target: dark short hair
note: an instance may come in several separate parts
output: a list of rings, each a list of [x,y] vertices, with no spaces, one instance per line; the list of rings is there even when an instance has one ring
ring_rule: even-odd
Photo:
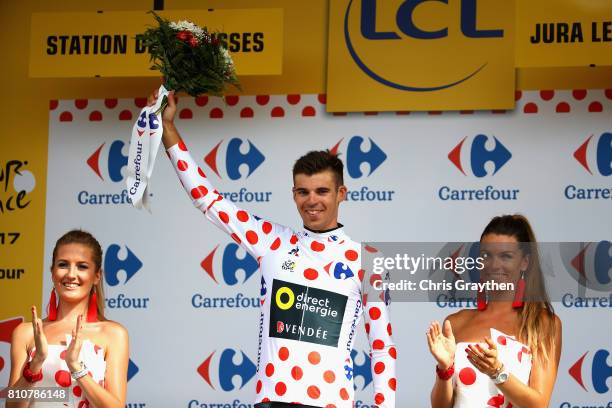
[[[343,171],[344,167],[343,162],[339,159],[337,155],[333,154],[328,150],[323,150],[319,151],[310,151],[298,159],[293,166],[293,177],[299,174],[304,174],[310,176],[324,171],[329,170],[334,174],[337,186],[343,185]]]

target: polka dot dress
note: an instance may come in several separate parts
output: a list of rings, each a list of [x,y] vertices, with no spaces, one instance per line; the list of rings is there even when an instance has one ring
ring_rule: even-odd
[[[70,373],[65,361],[66,349],[71,340],[71,336],[66,335],[66,345],[48,345],[48,355],[43,365],[43,376],[42,380],[33,384],[33,388],[46,387],[51,387],[65,389],[69,397],[68,402],[32,402],[28,407],[54,407],[87,408],[91,406],[83,391],[79,386],[78,381],[72,380]],[[106,364],[104,358],[106,351],[88,340],[83,340],[80,357],[87,367],[90,376],[98,383],[104,387],[104,381],[106,368]],[[35,352],[34,349],[30,354],[30,362]]]
[[[455,372],[453,378],[453,382],[455,389],[455,399],[454,408],[511,408],[512,404],[508,401],[490,378],[475,368],[467,359],[467,353],[463,350],[470,344],[462,342],[457,344],[457,350],[455,358]],[[531,355],[528,347],[516,340],[513,336],[508,336],[498,330],[491,328],[491,339],[496,343],[499,358],[503,363],[506,370],[523,383],[528,384],[531,367]]]
[[[183,186],[197,208],[204,212],[207,218],[245,248],[260,264],[261,277],[260,302],[262,315],[260,332],[257,373],[254,389],[256,403],[272,401],[301,404],[329,408],[352,408],[354,399],[353,366],[351,356],[356,326],[364,316],[372,355],[371,363],[374,389],[372,399],[381,408],[395,407],[396,382],[395,371],[396,349],[391,337],[392,332],[386,299],[366,299],[364,277],[361,267],[361,245],[349,238],[341,228],[324,233],[315,233],[305,230],[298,231],[260,218],[236,206],[217,192],[182,142],[168,149],[168,154]]]

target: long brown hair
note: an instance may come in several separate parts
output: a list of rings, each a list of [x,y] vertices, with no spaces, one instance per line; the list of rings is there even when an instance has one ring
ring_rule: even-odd
[[[91,289],[96,291],[97,299],[97,304],[98,320],[102,321],[106,319],[104,315],[104,306],[105,302],[103,286],[103,280],[102,261],[103,251],[98,241],[89,232],[74,229],[66,233],[58,239],[53,250],[52,261],[53,266],[55,263],[58,250],[61,246],[71,244],[81,244],[91,249],[92,253],[92,257],[96,268],[96,272],[100,272],[100,281]]]
[[[534,359],[538,358],[546,365],[550,357],[548,353],[555,345],[554,333],[556,328],[556,322],[553,309],[546,291],[543,275],[540,264],[540,258],[533,230],[527,218],[519,214],[494,217],[485,228],[480,239],[489,234],[504,235],[514,237],[519,243],[522,253],[529,256],[529,264],[524,276],[526,285],[525,298],[524,304],[518,311],[520,318],[518,334],[518,339],[529,346]],[[543,313],[547,318],[542,318]]]

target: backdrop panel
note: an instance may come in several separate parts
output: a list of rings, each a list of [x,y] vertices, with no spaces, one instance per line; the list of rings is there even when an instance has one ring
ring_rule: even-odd
[[[345,162],[349,200],[341,205],[340,220],[354,239],[372,241],[474,241],[493,215],[520,212],[530,218],[540,241],[610,241],[611,168],[612,92],[592,90],[519,93],[516,111],[337,114],[325,114],[325,95],[304,95],[213,98],[180,98],[177,124],[194,157],[220,191],[254,213],[294,227],[301,226],[291,197],[291,168],[295,159],[311,149],[335,149]],[[103,245],[108,316],[129,327],[131,343],[128,403],[150,406],[251,406],[254,399],[257,354],[259,281],[256,262],[192,207],[167,159],[160,156],[151,185],[152,214],[131,208],[124,188],[130,128],[143,100],[108,100],[58,101],[50,113],[45,256],[48,271],[54,241],[69,228],[80,227],[93,232]],[[605,382],[612,374],[610,359],[610,308],[581,308],[570,302],[554,305],[564,324],[563,355],[551,406],[606,405],[611,398]],[[394,340],[398,346],[398,407],[428,406],[430,388],[434,379],[434,361],[429,355],[424,334],[428,323],[457,310],[442,303],[393,303]],[[363,407],[372,405],[368,351],[364,330],[360,327],[354,355],[358,404]],[[49,275],[44,276],[43,301],[46,305],[51,286]]]

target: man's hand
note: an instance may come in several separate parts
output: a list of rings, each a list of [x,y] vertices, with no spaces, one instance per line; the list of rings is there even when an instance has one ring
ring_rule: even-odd
[[[170,125],[174,128],[174,118],[177,110],[176,106],[176,102],[173,90],[168,93],[167,99],[168,103],[162,114],[163,123]]]
[[[174,120],[177,108],[176,105],[176,100],[174,96],[174,91],[169,91],[167,98],[167,105],[162,113],[163,129],[163,133],[162,140],[165,148],[167,149],[180,142],[181,140],[177,130],[174,124]],[[158,90],[156,90],[148,97],[147,106],[151,106],[155,105],[158,99]]]
[[[176,100],[174,96],[174,91],[170,91],[167,96],[167,105],[162,113],[162,118],[164,125],[168,124],[169,125],[174,126],[174,119],[176,112]],[[158,90],[156,89],[153,93],[149,95],[147,102],[147,106],[152,106],[156,104],[158,99]]]

